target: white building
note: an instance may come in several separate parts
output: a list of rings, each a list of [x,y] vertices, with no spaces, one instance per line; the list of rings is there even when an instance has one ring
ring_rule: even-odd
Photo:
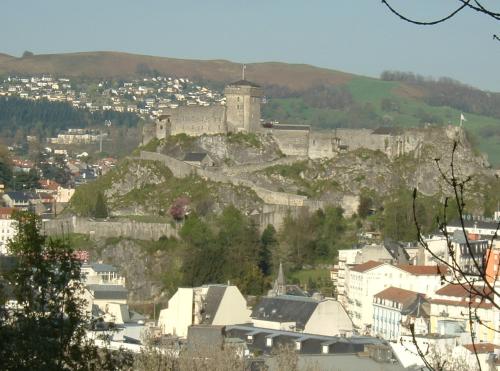
[[[12,212],[15,210],[11,208],[0,208],[0,254],[7,255],[7,244],[10,240],[14,238],[17,232],[17,228],[18,222],[11,218]]]
[[[372,335],[381,337],[387,340],[396,341],[403,335],[407,335],[411,333],[408,328],[410,324],[414,325],[414,330],[416,335],[427,335],[429,331],[429,317],[430,305],[425,299],[424,295],[419,293],[394,287],[390,287],[374,295],[373,303],[373,318]]]
[[[250,311],[247,307],[246,300],[236,286],[218,285],[206,285],[201,287],[191,288],[179,288],[169,301],[168,308],[162,310],[159,317],[158,324],[163,333],[186,338],[189,326],[198,324],[225,325],[241,324],[250,322]]]
[[[345,279],[347,267],[354,264],[356,257],[358,253],[361,249],[346,249],[342,250],[339,250],[338,263],[334,268],[333,273],[331,277],[335,288],[336,289],[337,299],[345,306],[347,302],[345,298]]]
[[[406,250],[400,244],[394,243],[387,243],[383,245],[371,244],[358,249],[349,249],[339,250],[338,265],[334,267],[331,275],[334,286],[336,290],[337,298],[346,308],[347,304],[347,299],[345,295],[346,289],[346,270],[356,264],[362,264],[370,261],[374,261],[392,264],[409,264],[410,258]]]
[[[82,275],[84,284],[116,285],[125,285],[125,278],[120,275],[117,269],[113,266],[108,264],[95,263],[82,264],[81,271]]]
[[[400,265],[396,266],[380,262],[370,261],[363,264],[355,265],[347,270],[346,281],[346,295],[348,302],[347,309],[356,327],[363,333],[370,333],[373,319],[373,299],[374,295],[391,286],[413,291],[430,296],[441,287],[441,275],[445,273],[445,268],[436,266],[422,266]]]

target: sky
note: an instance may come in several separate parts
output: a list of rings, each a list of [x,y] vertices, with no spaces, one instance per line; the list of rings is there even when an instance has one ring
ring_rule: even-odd
[[[40,54],[91,51],[118,51],[176,58],[203,59],[224,59],[242,63],[273,61],[308,64],[377,78],[383,70],[409,71],[431,77],[449,77],[482,89],[500,92],[500,42],[492,39],[492,34],[500,34],[500,22],[470,11],[463,12],[446,23],[435,26],[417,26],[404,22],[389,12],[379,0],[86,0],[2,0],[0,4],[0,52],[20,57],[25,50]],[[422,20],[431,20],[445,15],[458,4],[459,0],[389,0],[392,5],[409,15]],[[485,4],[493,4],[496,0],[485,0]]]

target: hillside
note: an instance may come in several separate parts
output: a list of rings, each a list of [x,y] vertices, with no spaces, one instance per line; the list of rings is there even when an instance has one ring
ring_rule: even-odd
[[[190,60],[138,55],[114,52],[88,52],[77,53],[42,55],[37,55],[21,58],[0,55],[0,74],[41,74],[45,73],[63,76],[79,76],[93,78],[103,77],[112,78],[138,76],[147,71],[155,72],[166,75],[183,77],[198,80],[227,83],[238,78],[241,74],[241,64],[231,62],[223,60]],[[285,87],[293,91],[301,91],[320,84],[327,84],[336,85],[346,83],[353,76],[346,73],[304,65],[271,62],[247,64],[246,72],[252,80],[263,85],[275,85]]]
[[[320,129],[328,130],[339,127],[372,128],[383,126],[420,127],[430,123],[436,125],[458,124],[460,114],[464,113],[467,119],[465,126],[475,147],[489,156],[489,162],[497,168],[500,164],[500,94],[481,91],[448,79],[429,81],[411,74],[397,73],[383,74],[384,80],[371,78],[307,65],[267,62],[247,64],[247,77],[263,86],[269,99],[263,110],[263,118],[289,123],[308,124]],[[110,52],[86,52],[65,54],[37,55],[20,58],[0,54],[0,75],[15,74],[27,75],[44,73],[62,76],[96,79],[100,78],[117,79],[159,74],[170,76],[184,77],[220,88],[226,83],[239,78],[242,65],[222,60],[188,60]]]

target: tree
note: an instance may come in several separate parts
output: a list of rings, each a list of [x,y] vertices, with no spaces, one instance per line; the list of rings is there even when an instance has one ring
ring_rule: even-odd
[[[270,223],[263,232],[261,236],[260,245],[258,264],[259,268],[264,275],[267,276],[271,274],[272,262],[272,250],[276,248],[277,245],[276,230]]]
[[[0,272],[0,358],[3,370],[49,370],[120,369],[112,354],[97,349],[92,341],[88,340],[85,333],[88,321],[85,311],[86,304],[83,298],[83,287],[81,281],[80,262],[74,257],[72,248],[66,240],[47,238],[40,233],[40,220],[34,214],[20,213],[16,216],[18,223],[18,234],[7,246],[17,263],[12,270]]]
[[[94,209],[94,217],[97,218],[107,218],[108,216],[107,205],[106,201],[102,192],[98,192]]]

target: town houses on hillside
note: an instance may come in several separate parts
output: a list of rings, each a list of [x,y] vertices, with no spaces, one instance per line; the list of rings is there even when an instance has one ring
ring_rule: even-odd
[[[0,82],[0,97],[17,97],[22,99],[39,100],[44,99],[53,102],[65,102],[78,109],[85,109],[91,112],[100,111],[110,111],[134,113],[146,118],[157,116],[159,111],[166,108],[176,108],[180,106],[206,106],[223,104],[224,100],[220,93],[207,87],[196,84],[188,79],[163,76],[155,76],[117,82],[105,80],[83,83],[64,77],[45,76],[29,76],[25,77],[11,76]],[[84,139],[82,137],[72,138],[70,132],[54,139],[57,143]],[[87,140],[91,140],[90,136]]]

